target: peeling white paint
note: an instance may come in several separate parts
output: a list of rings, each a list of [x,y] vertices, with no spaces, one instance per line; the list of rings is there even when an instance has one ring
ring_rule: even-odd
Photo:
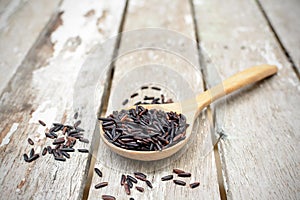
[[[266,42],[265,45],[265,51],[260,50],[259,52],[260,52],[262,56],[266,61],[266,63],[270,64],[274,64],[275,65],[280,69],[282,69],[282,65],[278,60],[275,54],[273,53],[277,51],[274,51],[274,47],[272,47],[272,45],[268,42]]]
[[[185,15],[184,18],[184,20],[187,25],[191,24],[193,20],[192,19],[191,15]]]
[[[13,125],[11,127],[9,131],[5,137],[2,141],[0,147],[5,145],[9,144],[10,140],[10,138],[15,131],[17,130],[19,123],[13,123]]]
[[[38,120],[42,120],[43,121],[49,126],[54,122],[57,112],[57,108],[53,107],[52,108],[51,101],[47,100],[49,101],[46,101],[41,104],[40,105],[35,112],[32,113],[32,116],[30,120],[29,119],[29,123],[38,124]],[[38,126],[37,130],[35,131],[39,134],[34,136],[34,140],[37,142],[40,139],[44,138],[46,136],[44,135],[45,127],[43,126]]]

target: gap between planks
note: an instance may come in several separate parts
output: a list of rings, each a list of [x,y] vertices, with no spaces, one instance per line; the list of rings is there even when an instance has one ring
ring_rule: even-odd
[[[107,111],[112,84],[114,75],[115,67],[115,62],[117,58],[119,49],[120,46],[122,33],[126,18],[127,11],[129,0],[126,0],[126,1],[123,12],[121,21],[119,26],[117,40],[115,45],[113,54],[112,58],[112,62],[109,68],[109,73],[108,71],[109,76],[107,78],[107,83],[104,89],[104,93],[101,100],[102,103],[97,113],[97,117],[100,117],[105,115]],[[89,167],[88,171],[88,175],[85,188],[84,189],[83,196],[82,200],[87,200],[89,196],[90,187],[92,186],[92,182],[94,169],[96,161],[96,160],[95,156],[92,156]],[[100,138],[98,134],[98,130],[101,127],[95,127],[95,130],[97,133],[94,133],[95,139],[95,146],[94,150],[93,155],[97,155],[98,153],[99,146],[100,142]]]
[[[255,0],[256,3],[259,9],[262,13],[262,14],[266,21],[271,31],[274,35],[274,36],[280,47],[284,53],[286,57],[291,64],[294,71],[299,80],[300,80],[300,73],[297,68],[295,64],[295,63],[292,58],[288,52],[286,47],[283,44],[279,37],[279,36],[275,30],[274,27],[271,22],[265,10],[260,2],[260,0]]]
[[[215,160],[215,164],[217,173],[217,177],[220,195],[220,199],[223,200],[227,200],[226,190],[225,189],[223,176],[222,171],[221,158],[218,147],[220,139],[221,139],[221,134],[218,138],[213,134],[211,134],[211,138],[213,146],[214,146],[213,151],[214,156]],[[198,56],[200,68],[202,75],[202,79],[204,90],[204,91],[208,89],[208,84],[206,79],[205,78],[207,74],[207,71],[204,59],[203,53],[200,46],[199,28],[197,22],[193,0],[189,0],[189,2],[191,9],[191,13],[193,18],[193,22],[195,29],[195,36],[197,44]],[[212,110],[211,106],[208,106],[206,111],[206,115],[210,124],[211,129],[211,133],[215,133],[215,127],[214,118],[215,116],[213,111]]]

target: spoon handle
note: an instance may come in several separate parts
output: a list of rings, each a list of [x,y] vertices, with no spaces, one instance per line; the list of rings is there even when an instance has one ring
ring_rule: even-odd
[[[277,66],[264,64],[264,65],[255,66],[242,71],[237,73],[223,81],[223,82],[219,84],[199,95],[196,98],[198,105],[199,110],[201,110],[216,100],[245,86],[254,83],[272,75],[276,73],[278,71]]]

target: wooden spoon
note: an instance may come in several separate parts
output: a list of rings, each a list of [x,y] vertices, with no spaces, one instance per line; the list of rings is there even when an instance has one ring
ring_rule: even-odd
[[[158,109],[166,111],[173,111],[179,113],[183,113],[186,117],[188,124],[193,124],[194,120],[202,109],[209,105],[214,101],[222,97],[247,85],[254,83],[272,75],[276,73],[278,69],[274,66],[265,64],[266,65],[261,65],[252,67],[238,73],[230,77],[218,85],[206,91],[199,95],[195,99],[182,102],[167,104],[144,105],[142,106],[151,109]],[[192,131],[192,127],[188,127],[186,131],[186,139],[183,140],[172,146],[161,151],[141,151],[127,150],[116,146],[108,141],[104,136],[104,134],[101,128],[100,134],[103,140],[108,147],[113,151],[117,153],[122,156],[133,159],[137,160],[148,161],[159,160],[168,157],[172,155],[178,151],[186,144],[190,137]]]

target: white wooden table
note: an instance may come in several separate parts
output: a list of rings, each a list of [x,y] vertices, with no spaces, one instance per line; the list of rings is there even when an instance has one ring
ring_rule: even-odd
[[[1,199],[100,199],[102,194],[110,194],[119,199],[220,199],[300,199],[300,83],[300,2],[296,0],[281,1],[277,0],[240,1],[170,0],[161,1],[131,0],[91,1],[57,0],[1,0],[0,5],[0,188]],[[218,83],[227,77],[248,67],[263,63],[278,65],[279,71],[277,75],[239,91],[205,109],[193,124],[194,137],[189,147],[170,158],[155,162],[140,162],[121,157],[110,151],[100,139],[98,116],[103,116],[110,111],[123,108],[122,101],[137,91],[140,96],[147,95],[160,96],[161,92],[175,101],[186,99]],[[52,122],[73,123],[74,112],[78,112],[89,144],[80,143],[77,148],[87,148],[91,154],[73,153],[66,162],[55,161],[51,155],[42,156],[30,164],[24,161],[23,156],[33,147],[37,153],[52,142],[44,136],[44,128],[37,124],[40,118],[50,125]],[[133,174],[134,170],[144,172],[153,185],[151,189],[140,183],[146,189],[142,194],[134,189],[129,197],[120,185],[121,174]],[[187,182],[200,181],[200,187],[193,189],[177,186],[170,182],[162,182],[160,177],[170,174],[175,167],[193,173]],[[160,86],[163,91],[139,90],[143,85]],[[107,180],[109,184],[106,188],[94,189],[95,184]],[[93,172],[96,166],[104,173],[102,178]],[[26,142],[31,137],[35,143],[32,147]],[[128,102],[133,105],[136,98]]]

